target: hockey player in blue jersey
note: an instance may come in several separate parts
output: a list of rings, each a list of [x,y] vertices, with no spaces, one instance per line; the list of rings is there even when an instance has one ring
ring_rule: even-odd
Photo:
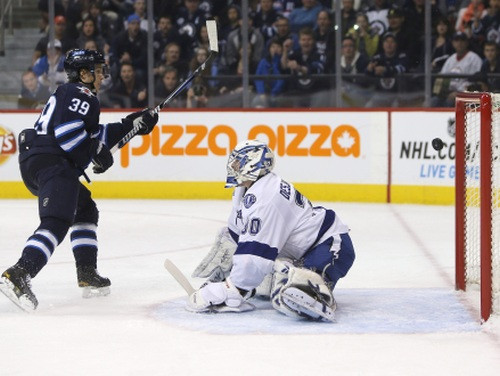
[[[209,253],[194,271],[193,277],[206,277],[209,281],[190,296],[186,309],[196,312],[239,312],[254,309],[247,301],[257,290],[257,294],[269,296],[273,307],[280,312],[292,317],[333,321],[336,307],[333,290],[338,280],[346,275],[354,262],[355,256],[348,228],[340,219],[333,210],[318,206],[314,207],[295,187],[272,172],[275,162],[273,152],[266,144],[256,140],[248,140],[237,145],[230,155],[227,166],[227,187],[236,187],[233,194],[233,207],[227,226],[221,230],[214,245]]]
[[[2,273],[2,290],[12,301],[25,310],[35,310],[39,303],[31,289],[30,281],[45,266],[56,248],[70,231],[71,244],[76,264],[78,286],[84,288],[84,298],[93,295],[105,295],[109,293],[110,280],[97,273],[97,256],[98,246],[96,232],[98,221],[98,210],[90,192],[79,180],[88,166],[92,163],[94,173],[103,173],[114,164],[110,149],[135,126],[140,129],[138,134],[150,133],[159,119],[147,109],[129,115],[118,123],[99,124],[100,108],[97,96],[103,79],[107,76],[107,68],[103,55],[97,51],[76,49],[68,52],[64,65],[69,82],[59,86],[47,102],[33,128],[23,130],[19,137],[19,159],[21,175],[26,186],[38,199],[40,225],[28,239],[17,263]]]

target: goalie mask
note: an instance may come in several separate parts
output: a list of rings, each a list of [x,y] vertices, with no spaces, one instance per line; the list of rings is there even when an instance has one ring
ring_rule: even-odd
[[[237,145],[230,155],[227,164],[227,175],[225,188],[230,188],[240,185],[246,181],[255,181],[259,178],[271,172],[274,167],[275,161],[274,153],[272,151],[265,143],[257,140],[247,140]]]

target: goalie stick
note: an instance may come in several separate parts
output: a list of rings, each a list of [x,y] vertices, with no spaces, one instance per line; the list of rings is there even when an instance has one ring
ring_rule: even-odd
[[[174,278],[190,297],[196,291],[179,268],[169,259],[165,259],[164,266],[167,270]],[[255,309],[254,305],[248,302],[244,302],[238,307],[229,307],[225,305],[221,305],[217,306],[207,307],[206,312],[237,312],[235,313],[242,312],[251,311]],[[188,307],[185,308],[189,311],[191,310]]]
[[[191,284],[180,270],[170,259],[166,259],[164,263],[164,266],[167,270],[174,278],[183,288],[189,296],[193,294],[196,291]]]
[[[151,112],[153,114],[158,113],[193,81],[193,79],[199,75],[206,67],[207,63],[218,53],[218,45],[217,26],[215,20],[207,20],[206,23],[207,31],[209,40],[210,52],[208,56],[188,77],[171,92],[169,96],[154,108]],[[110,149],[111,153],[115,152],[120,148],[121,148],[137,134],[140,128],[140,124],[137,124],[119,142]]]

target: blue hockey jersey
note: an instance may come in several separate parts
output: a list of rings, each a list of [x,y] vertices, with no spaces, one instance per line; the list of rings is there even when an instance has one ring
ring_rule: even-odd
[[[67,83],[58,87],[48,100],[34,126],[37,134],[29,151],[21,153],[20,161],[36,154],[55,154],[64,156],[74,163],[75,167],[82,171],[90,164],[95,150],[95,143],[100,141],[110,148],[116,144],[122,137],[132,129],[132,121],[124,118],[121,122],[106,124],[99,124],[100,108],[99,100],[90,89],[80,83]]]

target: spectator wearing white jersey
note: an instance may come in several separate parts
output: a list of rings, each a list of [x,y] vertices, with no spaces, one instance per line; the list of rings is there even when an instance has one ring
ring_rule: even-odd
[[[370,28],[375,32],[381,36],[387,32],[389,26],[388,21],[389,4],[388,4],[387,0],[373,0],[373,5],[363,10],[369,20]]]
[[[226,227],[221,230],[214,245],[209,253],[194,271],[193,277],[208,277],[208,282],[190,296],[187,309],[194,312],[244,312],[255,308],[248,300],[256,292],[260,295],[270,297],[273,308],[289,317],[333,321],[336,307],[333,290],[339,279],[346,275],[354,262],[355,256],[348,228],[334,211],[320,206],[315,206],[291,184],[272,172],[275,162],[274,154],[266,144],[257,140],[248,140],[238,144],[228,158],[226,188],[236,187],[233,194],[233,208]]]
[[[466,34],[462,32],[458,32],[453,35],[452,43],[456,52],[449,57],[445,62],[441,70],[440,74],[461,75],[472,75],[480,71],[482,64],[481,58],[474,52],[469,50],[468,44],[469,40]],[[433,88],[433,96],[431,99],[431,107],[454,107],[455,103],[455,98],[458,92],[466,90],[470,83],[467,78],[450,78],[442,77],[436,79]]]

